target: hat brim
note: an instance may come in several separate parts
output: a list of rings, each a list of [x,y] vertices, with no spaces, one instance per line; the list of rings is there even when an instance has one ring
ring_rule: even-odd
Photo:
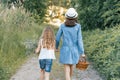
[[[67,15],[67,12],[65,15],[66,18],[77,18],[78,16],[77,12],[76,11],[75,15],[71,16]]]

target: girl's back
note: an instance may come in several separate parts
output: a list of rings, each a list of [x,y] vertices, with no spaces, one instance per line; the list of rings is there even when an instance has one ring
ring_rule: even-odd
[[[39,55],[39,59],[55,59],[54,51],[55,47],[55,39],[54,34],[51,28],[49,27],[45,28],[45,30],[43,32],[39,41],[40,47],[41,45],[41,50]]]

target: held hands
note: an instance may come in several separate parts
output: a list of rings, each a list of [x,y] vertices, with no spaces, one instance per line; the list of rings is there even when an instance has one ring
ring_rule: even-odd
[[[59,52],[59,49],[55,49],[55,52]]]
[[[79,61],[80,61],[86,58],[85,54],[82,54],[79,59]]]

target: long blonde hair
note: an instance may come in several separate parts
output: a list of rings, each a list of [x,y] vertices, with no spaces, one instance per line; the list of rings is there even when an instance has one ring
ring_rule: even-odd
[[[53,31],[50,27],[46,27],[43,31],[42,36],[41,34],[42,44],[43,48],[52,49],[56,48],[55,47],[55,36]]]

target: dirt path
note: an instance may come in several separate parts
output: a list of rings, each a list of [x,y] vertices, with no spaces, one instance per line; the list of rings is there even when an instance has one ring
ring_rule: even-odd
[[[10,80],[39,80],[39,67],[38,60],[36,56],[32,56],[34,57],[29,58],[27,62],[21,66],[21,68],[17,71],[15,75],[12,76]],[[91,64],[86,71],[82,71],[78,70],[74,67],[74,74],[72,78],[72,80],[102,80],[97,73],[92,67]],[[63,65],[59,64],[58,59],[58,57],[56,61],[55,59],[54,61],[51,74],[50,79],[51,80],[65,80],[64,76]]]
[[[15,75],[12,76],[10,80],[38,80],[39,78],[39,69],[38,62],[36,61],[38,61],[37,57],[33,56],[34,57],[31,57],[27,60],[25,64],[22,65],[20,69],[19,68]]]

